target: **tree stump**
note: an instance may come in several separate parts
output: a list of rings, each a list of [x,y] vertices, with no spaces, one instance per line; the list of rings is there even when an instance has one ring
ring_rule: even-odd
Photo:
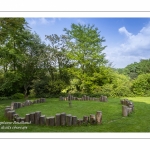
[[[96,122],[95,115],[94,114],[90,114],[90,124],[95,124]]]
[[[128,114],[132,113],[132,108],[128,108],[130,107],[126,108],[128,109]]]
[[[51,126],[55,126],[55,117],[53,116],[49,118],[49,125]]]
[[[25,122],[25,118],[20,118],[20,122]]]
[[[38,98],[37,103],[40,103],[40,99],[39,100]]]
[[[17,117],[16,120],[16,122],[20,122],[21,121],[21,117]]]
[[[40,122],[39,119],[40,121],[41,111],[36,111],[35,114],[35,124],[37,124],[37,126]]]
[[[21,108],[21,102],[18,102],[17,104],[17,108]]]
[[[45,120],[45,115],[41,115],[43,116],[40,116],[40,125],[45,125],[46,121]]]
[[[34,124],[35,122],[35,112],[31,112],[33,113],[30,113],[30,118],[31,124]]]
[[[55,117],[55,124],[56,126],[60,126],[60,114],[56,114]]]
[[[72,116],[72,125],[77,125],[77,117],[76,116]]]
[[[18,114],[13,114],[13,120],[16,121],[16,117],[17,118],[20,116]]]
[[[12,108],[5,108],[4,114],[5,112],[5,117],[7,117],[7,112],[12,110],[10,109]]]
[[[30,122],[30,114],[26,114],[25,117],[25,122]]]
[[[15,113],[15,111],[8,111],[8,119],[11,121],[13,121],[13,116]]]
[[[72,116],[73,115],[70,114],[66,115],[66,124],[67,126],[71,126],[72,124]]]
[[[80,125],[78,126],[82,125],[83,121],[82,119],[77,119],[77,125]]]
[[[124,105],[122,107],[122,115],[124,116],[128,116],[128,107]]]
[[[134,105],[132,104],[127,107],[132,108],[132,113],[134,110]]]
[[[97,124],[101,124],[102,122],[102,111],[97,111],[96,114],[96,122]]]
[[[86,126],[87,125],[89,121],[89,117],[87,116],[83,116],[83,122]]]
[[[60,122],[61,126],[65,126],[66,122],[66,113],[61,113],[60,116]]]
[[[49,126],[50,124],[50,117],[46,117],[46,125]]]

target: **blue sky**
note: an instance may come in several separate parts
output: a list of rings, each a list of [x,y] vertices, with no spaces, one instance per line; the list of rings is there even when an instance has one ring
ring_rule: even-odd
[[[59,35],[64,34],[63,28],[64,29],[65,28],[70,29],[71,24],[74,23],[78,24],[77,23],[94,25],[98,28],[101,33],[101,37],[102,35],[105,39],[107,41],[103,43],[103,46],[107,46],[105,50],[103,51],[106,55],[106,59],[113,63],[113,67],[118,68],[123,68],[130,64],[134,62],[139,62],[141,58],[142,59],[149,59],[150,57],[150,18],[69,18],[65,17],[67,18],[26,18],[26,20],[29,24],[29,25],[32,29],[34,31],[40,36],[43,41],[45,40],[45,35],[57,34]]]

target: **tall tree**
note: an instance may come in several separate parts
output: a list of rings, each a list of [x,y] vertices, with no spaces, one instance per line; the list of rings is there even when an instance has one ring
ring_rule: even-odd
[[[85,89],[86,83],[90,82],[90,77],[92,77],[93,73],[98,72],[99,72],[100,67],[106,64],[107,62],[106,58],[105,60],[105,55],[103,52],[103,50],[107,47],[102,45],[102,43],[106,41],[105,40],[103,36],[102,38],[100,35],[100,33],[97,28],[93,25],[92,26],[90,25],[72,24],[70,30],[65,28],[64,30],[66,34],[67,38],[68,53],[67,55],[70,60],[74,63],[75,67],[70,69],[69,71],[72,75],[78,79],[79,79],[79,84],[81,84],[83,89]]]

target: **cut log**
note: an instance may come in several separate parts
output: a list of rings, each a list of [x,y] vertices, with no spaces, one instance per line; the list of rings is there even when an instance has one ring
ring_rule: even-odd
[[[72,124],[72,116],[73,115],[70,114],[66,115],[66,124],[67,126],[71,126]]]
[[[82,125],[83,121],[82,119],[77,119],[77,125],[80,125],[78,126]]]
[[[65,126],[66,124],[66,113],[61,113],[60,116],[60,122],[61,126]]]
[[[55,117],[55,124],[56,126],[60,126],[60,114],[56,114]]]
[[[15,113],[15,111],[8,111],[8,119],[11,121],[13,121],[13,116]]]
[[[46,125],[49,126],[50,124],[50,117],[46,117]]]
[[[53,116],[49,118],[49,125],[51,126],[55,126],[55,117]]]
[[[20,118],[20,122],[25,122],[25,118]]]
[[[25,117],[25,122],[30,122],[30,114],[26,114]]]
[[[34,124],[35,122],[35,112],[31,112],[33,113],[30,113],[30,118],[31,124]]]
[[[72,125],[77,125],[77,117],[76,116],[72,116]]]
[[[90,114],[90,124],[95,124],[96,122],[95,115],[94,114]]]
[[[20,122],[21,121],[21,117],[17,117],[16,120],[16,122]]]
[[[5,112],[5,117],[8,117],[7,114],[8,111],[11,111],[11,108],[5,108],[4,114]]]
[[[40,125],[45,125],[46,124],[45,115],[41,115],[43,116],[40,116]]]
[[[124,116],[128,116],[128,107],[124,105],[122,107],[122,115]]]
[[[89,117],[87,116],[83,116],[83,124],[87,125],[89,121]]]
[[[37,126],[40,122],[39,119],[40,121],[41,111],[36,111],[35,114],[35,124],[37,124]]]
[[[97,124],[101,124],[102,122],[102,111],[97,111],[96,114],[96,122]]]

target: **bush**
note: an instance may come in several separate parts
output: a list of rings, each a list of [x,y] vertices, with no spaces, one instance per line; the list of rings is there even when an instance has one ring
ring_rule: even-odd
[[[8,100],[10,98],[8,97],[0,97],[0,100]]]
[[[17,93],[13,95],[10,97],[13,99],[23,99],[24,98],[24,94],[20,93]]]

